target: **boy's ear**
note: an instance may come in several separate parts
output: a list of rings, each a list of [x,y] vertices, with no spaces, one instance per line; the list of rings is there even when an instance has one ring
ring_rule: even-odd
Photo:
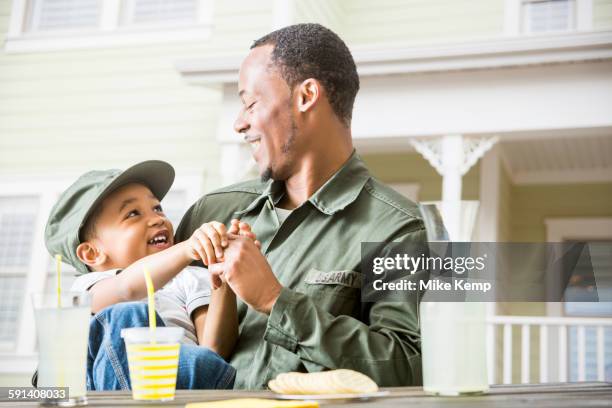
[[[101,265],[105,263],[107,258],[106,254],[99,248],[95,244],[90,241],[86,241],[78,245],[76,249],[76,253],[78,258],[85,264],[94,270],[96,270],[96,267]]]

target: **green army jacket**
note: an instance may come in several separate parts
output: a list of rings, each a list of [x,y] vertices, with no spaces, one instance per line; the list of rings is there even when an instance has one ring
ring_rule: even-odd
[[[242,302],[238,302],[239,338],[230,362],[237,370],[235,388],[254,389],[265,387],[268,381],[281,372],[296,371],[308,372],[342,368],[350,368],[367,374],[381,386],[417,385],[421,383],[420,336],[418,314],[418,301],[365,303],[361,301],[361,242],[405,242],[426,240],[424,226],[417,206],[390,188],[373,178],[358,154],[354,153],[343,167],[303,204],[294,210],[281,226],[274,208],[284,194],[284,182],[251,181],[229,186],[205,195],[188,210],[177,230],[177,242],[187,239],[202,223],[215,220],[227,224],[234,217],[249,223],[262,244],[262,250],[277,278],[284,287],[269,316],[249,308]]]

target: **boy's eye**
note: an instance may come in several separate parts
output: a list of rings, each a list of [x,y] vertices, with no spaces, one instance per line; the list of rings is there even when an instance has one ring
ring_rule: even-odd
[[[251,111],[254,105],[255,105],[256,101],[252,102],[252,103],[248,105],[246,109],[250,111],[250,109]]]
[[[161,205],[156,205],[154,208],[155,211],[158,212],[163,213],[163,209]]]
[[[139,211],[137,210],[133,210],[131,211],[127,214],[126,218],[131,218],[135,216],[138,216],[139,215]]]

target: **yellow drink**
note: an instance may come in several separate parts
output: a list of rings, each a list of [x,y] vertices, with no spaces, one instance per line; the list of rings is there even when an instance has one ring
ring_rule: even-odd
[[[176,327],[157,327],[153,333],[148,327],[123,329],[121,334],[126,344],[133,400],[173,400],[175,393],[180,347],[179,341],[182,337],[184,329]]]

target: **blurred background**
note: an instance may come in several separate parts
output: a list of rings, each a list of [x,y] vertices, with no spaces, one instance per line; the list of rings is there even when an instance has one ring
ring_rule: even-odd
[[[27,385],[36,363],[36,340],[29,293],[54,289],[54,266],[44,247],[42,231],[57,194],[82,173],[91,169],[122,168],[146,159],[168,160],[177,169],[177,181],[163,204],[176,226],[187,207],[206,191],[255,175],[249,150],[231,128],[238,109],[237,70],[252,41],[276,28],[299,22],[318,22],[336,31],[352,49],[362,81],[353,116],[353,141],[375,176],[415,201],[478,200],[479,210],[475,240],[513,242],[612,241],[612,0],[224,0],[0,0],[0,329],[0,385]],[[612,379],[612,304],[511,303],[489,305],[488,353],[490,383],[521,383]],[[612,252],[598,252],[598,279],[612,281]],[[69,289],[74,272],[64,267],[63,290]]]

